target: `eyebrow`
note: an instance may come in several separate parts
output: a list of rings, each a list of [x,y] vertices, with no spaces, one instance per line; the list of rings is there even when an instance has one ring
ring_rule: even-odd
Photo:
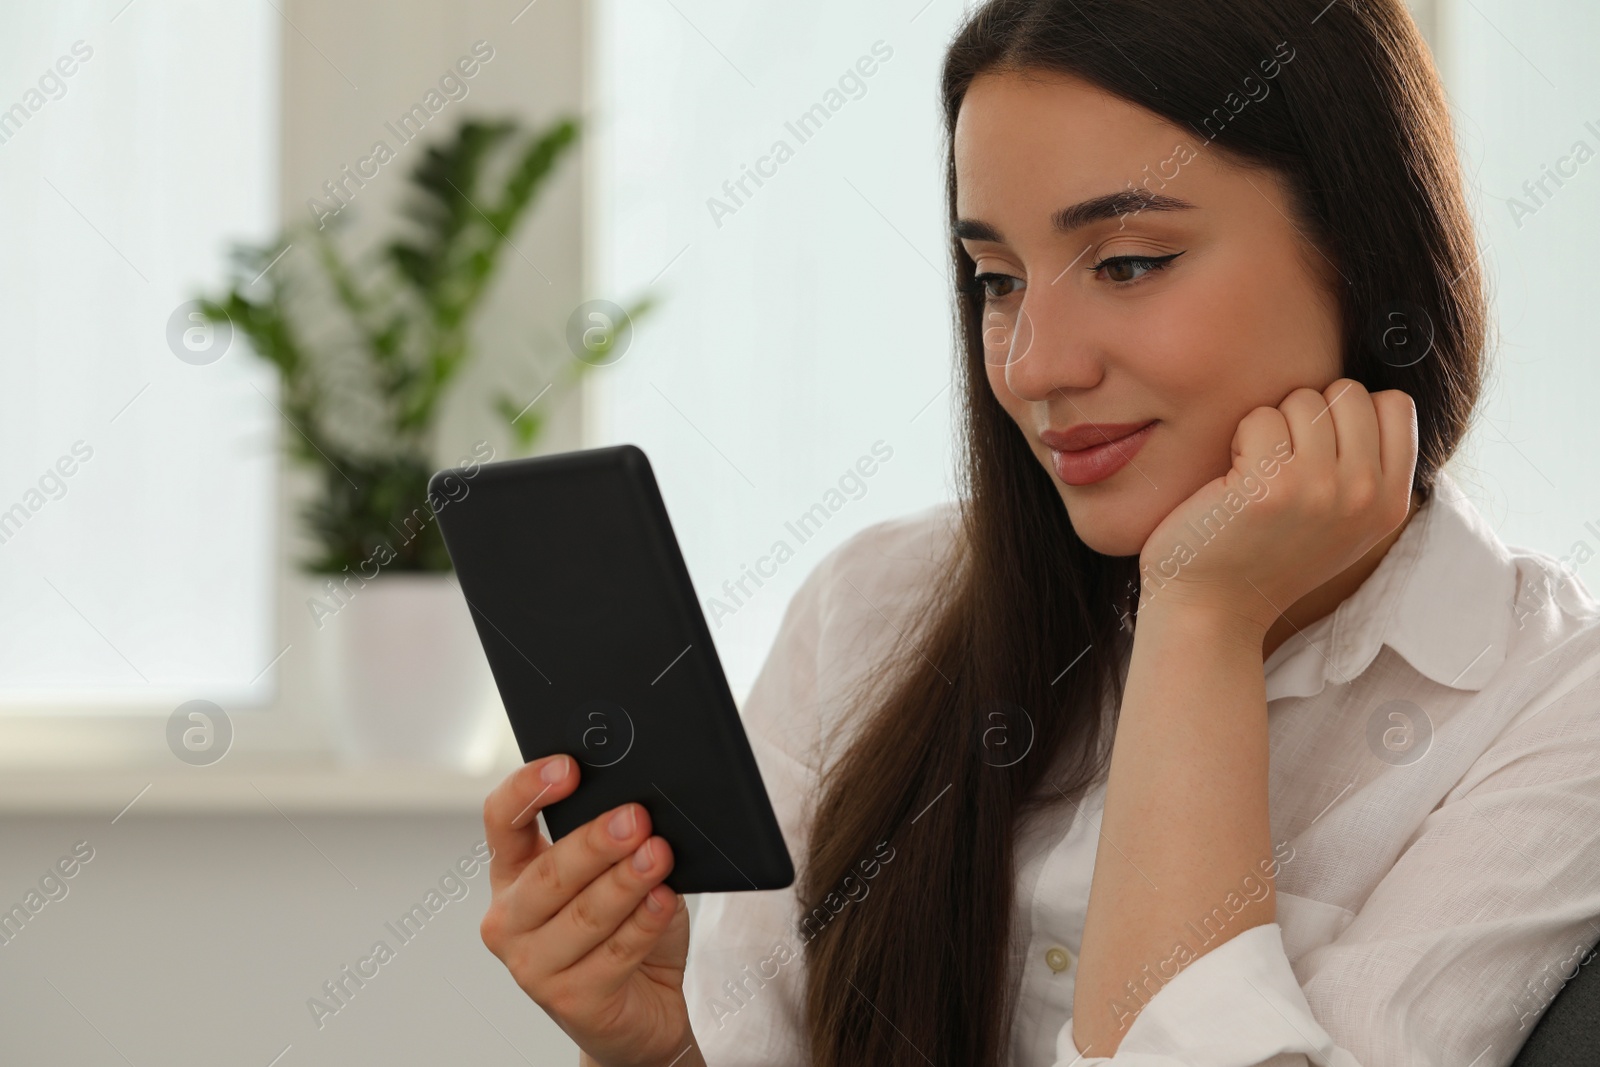
[[[1151,192],[1146,189],[1128,189],[1092,198],[1059,210],[1052,215],[1053,228],[1059,233],[1067,233],[1091,223],[1148,211],[1171,211],[1193,209],[1196,205],[1178,198]],[[958,239],[1005,243],[999,232],[994,226],[977,219],[961,219],[956,222],[954,232]]]

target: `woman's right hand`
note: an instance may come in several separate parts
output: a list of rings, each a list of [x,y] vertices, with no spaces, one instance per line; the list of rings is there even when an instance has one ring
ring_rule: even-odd
[[[662,883],[674,861],[665,839],[651,835],[650,817],[642,805],[632,802],[598,817],[551,844],[537,828],[537,811],[571,794],[578,782],[577,761],[562,754],[529,763],[508,776],[487,798],[484,808],[485,835],[492,849],[490,867],[492,898],[480,928],[484,944],[504,963],[520,987],[574,1040],[592,1061],[605,1067],[682,1067],[699,1061],[698,1052],[682,1055],[694,1042],[682,988],[689,937],[689,917],[684,899]]]

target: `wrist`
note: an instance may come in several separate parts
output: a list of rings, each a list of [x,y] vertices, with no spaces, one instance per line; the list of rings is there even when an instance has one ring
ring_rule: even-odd
[[[671,1059],[661,1062],[659,1067],[707,1067],[697,1042],[691,1037],[686,1047],[680,1045],[678,1052],[674,1053]]]
[[[1160,596],[1142,605],[1137,613],[1135,636],[1141,631],[1170,630],[1186,633],[1204,639],[1239,645],[1260,653],[1272,621],[1223,598],[1213,598],[1175,590],[1169,586]]]
[[[688,1046],[668,1063],[662,1065],[662,1067],[707,1067],[697,1041],[691,1036]]]
[[[676,1047],[676,1051],[670,1054],[670,1058],[662,1060],[658,1064],[653,1062],[648,1067],[706,1067],[704,1059],[694,1035],[690,1031],[686,1042],[680,1042]],[[609,1067],[580,1048],[579,1053],[579,1067]]]

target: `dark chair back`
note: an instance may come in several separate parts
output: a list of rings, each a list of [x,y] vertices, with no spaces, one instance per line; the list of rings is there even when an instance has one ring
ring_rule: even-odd
[[[1592,950],[1582,958],[1576,974],[1564,984],[1536,1024],[1511,1067],[1593,1067],[1600,1064],[1600,959]]]

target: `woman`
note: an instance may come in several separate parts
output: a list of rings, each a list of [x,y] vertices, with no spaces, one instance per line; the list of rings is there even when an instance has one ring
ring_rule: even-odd
[[[865,529],[822,561],[797,593],[743,714],[799,872],[791,891],[707,896],[691,944],[685,904],[662,885],[672,855],[638,804],[548,845],[530,814],[577,787],[574,761],[556,756],[511,775],[485,804],[495,887],[482,935],[531,997],[604,1067],[687,1065],[1327,1065],[1508,1064],[1574,959],[1600,937],[1600,610],[1550,556],[1505,548],[1444,471],[1479,399],[1486,318],[1481,278],[1439,80],[1401,0],[991,0],[971,16],[950,47],[943,74],[951,232],[963,348],[965,479],[959,501]]]

